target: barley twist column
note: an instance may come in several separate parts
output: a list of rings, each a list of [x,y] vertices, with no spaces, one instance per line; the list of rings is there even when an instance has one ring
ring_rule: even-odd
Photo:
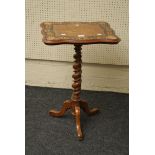
[[[82,72],[81,68],[82,64],[81,66],[82,62],[81,57],[81,52],[82,48],[80,47],[83,45],[75,45],[75,49],[74,47],[76,53],[75,53],[73,57],[74,57],[75,60],[73,66],[74,71],[73,69],[74,74],[72,75],[73,81],[72,88],[73,86],[73,91],[71,99],[74,101],[80,101],[80,97],[81,85],[82,79],[81,81],[81,76]]]
[[[74,46],[75,52],[75,54],[73,56],[75,60],[74,61],[73,68],[73,72],[74,72],[72,76],[73,80],[73,82],[72,86],[73,90],[72,95],[70,100],[63,101],[65,102],[60,110],[60,111],[55,110],[51,109],[49,113],[52,116],[59,117],[63,116],[68,109],[71,109],[72,111],[72,113],[75,117],[76,123],[77,135],[80,141],[81,140],[82,140],[84,136],[82,130],[81,131],[80,113],[80,108],[82,108],[84,112],[85,112],[89,115],[92,115],[99,111],[98,110],[97,108],[89,109],[88,104],[86,101],[80,99],[81,85],[82,80],[81,79],[82,69],[81,71],[82,63],[81,55],[82,45],[80,44],[75,44]]]

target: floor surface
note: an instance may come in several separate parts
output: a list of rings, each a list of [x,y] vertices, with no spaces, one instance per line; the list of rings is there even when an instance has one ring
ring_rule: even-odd
[[[102,92],[86,91],[82,91],[81,98],[88,101],[90,107],[98,107],[101,111],[96,115],[92,116],[88,116],[81,111],[81,122],[83,130],[85,136],[83,141],[79,141],[76,136],[76,129],[74,117],[70,114],[69,110],[64,117],[60,118],[54,118],[48,115],[48,112],[51,108],[60,109],[62,105],[64,100],[69,99],[72,91],[67,89],[44,88],[38,87],[34,87],[26,86],[26,102],[25,106],[26,110],[26,118],[25,122],[26,128],[26,155],[128,155],[129,153],[129,98],[128,94],[115,93],[111,92]]]

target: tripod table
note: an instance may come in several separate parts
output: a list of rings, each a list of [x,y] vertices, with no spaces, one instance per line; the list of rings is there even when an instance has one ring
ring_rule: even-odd
[[[70,44],[74,45],[75,54],[73,55],[74,59],[73,70],[74,74],[72,75],[73,81],[73,85],[72,83],[73,90],[72,95],[70,100],[66,100],[63,105],[60,111],[52,110],[49,111],[49,115],[56,117],[60,117],[63,116],[68,109],[71,109],[76,121],[77,137],[78,135],[79,140],[83,140],[83,133],[81,129],[80,116],[80,111],[81,109],[86,113],[89,115],[93,115],[99,111],[97,108],[89,109],[88,104],[88,103],[80,98],[81,86],[81,76],[82,72],[81,68],[82,66],[82,62],[81,55],[82,45],[97,44],[115,44],[119,43],[120,39],[116,36],[114,32],[111,28],[109,24],[105,22],[45,22],[41,23],[43,38],[43,42],[47,45],[55,45],[66,44]]]

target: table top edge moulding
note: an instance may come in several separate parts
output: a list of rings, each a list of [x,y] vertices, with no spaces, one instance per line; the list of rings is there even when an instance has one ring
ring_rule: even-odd
[[[108,23],[104,22],[42,22],[40,25],[42,29],[43,38],[42,40],[45,44],[49,45],[68,44],[84,44],[82,45],[89,44],[116,44],[120,42],[120,38],[116,35],[114,31],[110,26]]]

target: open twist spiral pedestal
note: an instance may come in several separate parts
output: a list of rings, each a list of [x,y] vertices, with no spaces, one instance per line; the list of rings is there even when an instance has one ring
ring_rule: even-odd
[[[82,44],[75,44],[75,52],[74,56],[73,56],[75,60],[73,65],[74,73],[72,76],[74,80],[73,85],[72,83],[73,91],[73,92],[70,100],[68,100],[64,101],[64,103],[60,111],[52,110],[49,111],[49,115],[57,117],[59,117],[63,116],[68,109],[71,109],[76,121],[77,137],[78,135],[79,140],[82,140],[84,136],[83,137],[83,133],[81,129],[80,116],[80,110],[83,109],[83,111],[89,115],[95,114],[95,113],[99,111],[97,108],[89,109],[88,104],[86,101],[80,99],[81,85],[81,76],[82,72],[81,68],[82,66],[81,51],[82,47],[81,49]]]

